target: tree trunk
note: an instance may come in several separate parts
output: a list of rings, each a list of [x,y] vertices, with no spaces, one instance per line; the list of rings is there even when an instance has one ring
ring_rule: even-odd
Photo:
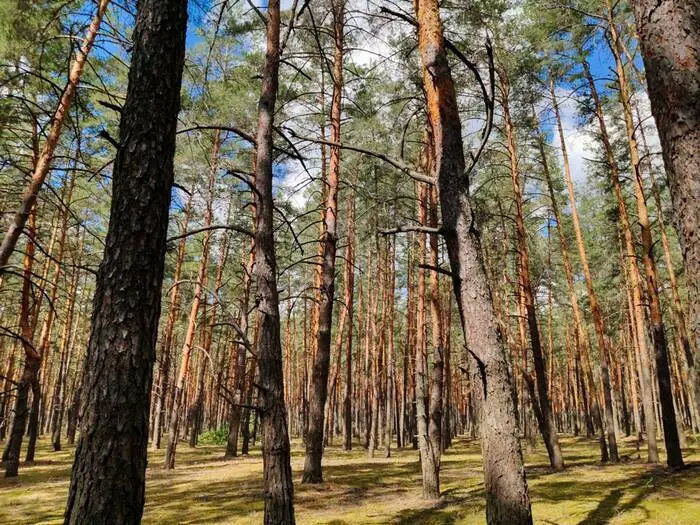
[[[68,296],[68,309],[61,339],[61,356],[58,376],[57,376],[52,405],[52,409],[55,413],[52,425],[52,444],[54,451],[61,451],[61,430],[65,409],[66,387],[69,367],[71,359],[72,345],[73,321],[77,297],[79,270],[76,266],[73,270]],[[82,255],[84,233],[80,238],[77,264],[80,265],[80,259]]]
[[[46,142],[34,166],[32,176],[29,183],[22,196],[22,202],[6,233],[0,246],[0,276],[4,273],[5,268],[35,204],[40,190],[50,169],[56,147],[60,138],[64,121],[69,110],[78,87],[85,63],[92,48],[97,34],[110,0],[100,0],[97,9],[70,70],[68,80],[63,90],[60,100],[52,119]]]
[[[552,179],[544,146],[544,140],[541,136],[539,144],[543,170],[548,189],[553,214],[555,219],[568,290],[574,317],[574,327],[577,340],[582,348],[585,358],[589,356],[590,340],[583,319],[575,289],[574,275],[567,241],[564,233],[560,211],[553,188]],[[600,426],[600,436],[599,441],[601,452],[601,461],[605,462],[609,460],[609,456],[599,403],[597,394],[591,398],[591,406],[594,417]],[[586,367],[584,375],[589,384],[589,388],[594,388],[593,376],[590,367]],[[575,397],[578,395],[578,388],[574,386]],[[575,404],[578,408],[578,400]],[[588,411],[588,405],[585,410]]]
[[[321,463],[323,454],[324,411],[328,392],[328,381],[331,347],[331,331],[333,308],[335,293],[335,265],[337,242],[338,193],[340,170],[340,147],[330,146],[330,165],[325,192],[322,242],[321,290],[320,297],[318,330],[316,334],[316,352],[311,380],[311,393],[309,411],[309,423],[306,442],[306,453],[302,483],[321,483],[323,479]],[[344,12],[344,0],[334,0],[332,8],[335,46],[333,72],[333,92],[331,106],[331,142],[340,143],[341,110],[343,82]]]
[[[562,122],[556,95],[554,81],[550,79],[550,92],[556,119],[564,166],[565,179],[569,197],[569,203],[579,257],[586,283],[590,308],[598,341],[604,398],[607,434],[610,460],[614,463],[620,462],[615,431],[615,419],[613,413],[613,400],[609,367],[610,363],[610,349],[606,339],[602,313],[594,286],[584,242],[576,201],[576,197],[572,178]]]
[[[187,4],[185,0],[141,0],[138,5],[133,41],[134,45],[126,99],[121,115],[119,148],[113,170],[112,204],[104,255],[97,278],[91,332],[84,369],[81,433],[76,450],[65,517],[65,524],[99,523],[108,520],[120,523],[139,523],[143,512],[150,394],[161,300],[161,291],[173,173],[177,116],[180,105],[180,90],[184,57]]]
[[[653,342],[662,416],[663,432],[667,455],[667,464],[672,467],[680,467],[684,465],[680,445],[674,405],[665,328],[658,291],[658,276],[653,251],[653,242],[641,171],[641,166],[630,100],[631,96],[621,58],[620,41],[610,5],[610,0],[606,0],[609,14],[608,26],[610,31],[611,47],[616,64],[620,100],[622,104],[633,175],[634,192],[641,234],[642,254],[645,269],[652,338]]]
[[[279,304],[277,285],[277,269],[273,228],[272,148],[273,120],[277,95],[280,54],[280,0],[269,0],[268,5],[266,56],[259,104],[254,196],[256,205],[255,250],[255,265],[254,272],[258,298],[256,351],[259,361],[259,399],[262,430],[264,494],[265,504],[264,525],[291,525],[295,523],[293,500],[293,488],[290,461],[290,451],[284,393]]]
[[[174,468],[177,445],[179,437],[179,424],[181,417],[181,410],[183,391],[189,370],[195,336],[198,328],[198,321],[200,307],[206,286],[211,237],[211,230],[205,230],[198,272],[195,283],[194,294],[189,316],[182,352],[180,367],[174,391],[169,426],[168,440],[164,465],[166,469]],[[217,129],[212,150],[212,160],[209,176],[204,224],[205,229],[211,226],[213,213],[214,185],[217,169],[217,162],[221,143],[219,131]],[[201,384],[199,375],[197,385]],[[201,355],[201,361],[207,358]],[[204,373],[202,368],[200,376]]]
[[[185,252],[187,237],[179,239],[175,267],[173,278],[173,284],[170,294],[169,306],[161,353],[161,364],[156,387],[154,393],[156,397],[152,446],[156,449],[160,449],[164,419],[167,407],[167,398],[166,394],[169,384],[170,364],[172,360],[172,351],[174,330],[180,311],[180,281]],[[189,224],[194,188],[193,184],[185,205],[183,220],[180,233],[186,233]]]
[[[629,283],[632,293],[633,316],[635,333],[637,343],[636,347],[640,363],[639,367],[643,406],[647,433],[648,462],[655,463],[659,461],[653,398],[653,383],[651,377],[651,365],[646,343],[645,314],[642,302],[643,292],[629,217],[621,186],[619,168],[607,129],[602,110],[602,105],[588,62],[584,59],[582,63],[584,75],[587,81],[595,106],[595,110],[610,171],[610,175],[620,216],[620,227],[624,238],[625,256],[627,258]],[[640,434],[642,429],[637,429]]]
[[[517,435],[517,423],[510,376],[505,351],[496,322],[490,291],[488,287],[481,252],[479,235],[476,230],[468,192],[468,181],[464,174],[465,168],[460,120],[455,90],[446,56],[437,0],[417,0],[415,8],[418,25],[419,50],[423,66],[423,84],[426,94],[428,115],[434,138],[436,180],[438,185],[445,239],[461,321],[467,345],[475,359],[474,374],[475,394],[479,401],[486,496],[486,512],[488,525],[528,525],[533,522],[521,451]]]
[[[652,112],[655,118],[660,138],[678,232],[683,254],[691,307],[691,324],[695,349],[700,348],[700,240],[697,233],[700,228],[700,173],[698,169],[700,145],[700,45],[700,2],[696,0],[636,0],[633,5],[645,67]],[[700,412],[700,361],[687,354],[690,360],[697,406]]]
[[[518,252],[518,283],[528,327],[530,338],[535,375],[537,396],[531,396],[533,404],[537,404],[541,417],[537,418],[552,468],[559,470],[565,467],[555,428],[548,391],[548,382],[537,317],[535,301],[530,272],[530,262],[528,242],[525,221],[524,203],[518,164],[519,160],[516,147],[515,130],[510,116],[509,103],[510,90],[507,75],[499,68],[500,87],[501,86],[506,138],[516,210],[515,216]]]
[[[392,414],[395,389],[395,354],[394,319],[395,297],[396,265],[395,256],[395,245],[391,239],[387,238],[386,257],[386,266],[388,273],[386,290],[385,327],[388,331],[386,361],[385,366],[386,372],[384,409],[385,419],[384,438],[385,458],[391,457],[391,445],[393,433],[393,418]]]
[[[348,331],[345,343],[345,382],[343,408],[344,424],[343,428],[344,444],[344,450],[348,451],[352,449],[352,396],[353,392],[352,385],[353,381],[352,374],[352,353],[354,314],[355,245],[355,192],[350,188],[347,198],[347,246],[345,256],[344,281],[345,289],[345,302],[347,310],[347,320]]]
[[[417,296],[417,333],[415,351],[415,394],[417,438],[422,473],[423,491],[423,497],[429,500],[439,500],[439,449],[436,454],[431,448],[432,444],[429,433],[428,378],[426,346],[426,292],[425,269],[419,268]],[[434,168],[434,146],[432,142],[432,137],[429,127],[424,134],[424,142],[421,161],[423,172],[430,173]],[[427,226],[428,222],[428,189],[425,184],[421,183],[418,189],[418,225]],[[428,261],[426,255],[426,235],[421,232],[418,236],[418,258],[420,266],[425,266]]]

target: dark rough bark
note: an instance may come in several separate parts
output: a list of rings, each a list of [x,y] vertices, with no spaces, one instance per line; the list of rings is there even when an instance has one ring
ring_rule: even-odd
[[[455,90],[446,56],[437,0],[418,0],[416,4],[419,50],[424,69],[423,83],[426,93],[428,114],[434,137],[436,170],[445,240],[453,278],[454,289],[467,344],[476,362],[474,367],[475,395],[479,403],[486,496],[486,512],[488,525],[532,525],[532,515],[521,451],[518,439],[516,412],[512,392],[511,380],[504,347],[496,321],[491,294],[487,283],[478,233],[475,226],[469,196],[461,135],[461,127]]]
[[[161,299],[161,292],[175,148],[175,136],[184,56],[187,0],[140,0],[133,37],[134,47],[127,94],[120,122],[120,147],[114,164],[111,213],[103,260],[97,278],[91,333],[84,369],[81,432],[76,451],[65,517],[66,524],[119,523],[140,523],[144,501],[149,402]]]
[[[700,233],[700,145],[700,37],[700,0],[636,0],[633,4],[646,72],[652,111],[658,128],[674,211],[676,224],[682,249],[690,297],[692,338],[695,351],[700,347]],[[686,349],[686,359],[694,370],[692,381],[695,385],[696,405],[700,408],[700,364],[690,349]]]
[[[265,505],[264,520],[265,525],[291,525],[295,523],[293,500],[293,488],[290,461],[290,446],[284,397],[283,372],[276,256],[273,232],[273,190],[272,186],[273,122],[277,94],[280,57],[280,0],[269,0],[268,7],[266,57],[258,109],[257,142],[254,195],[256,207],[255,232],[255,259],[254,276],[257,286],[257,329],[256,348],[259,361],[259,401],[262,431],[264,494]]]

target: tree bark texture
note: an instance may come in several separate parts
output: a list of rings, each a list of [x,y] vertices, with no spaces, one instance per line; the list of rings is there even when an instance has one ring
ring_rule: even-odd
[[[447,60],[437,0],[416,0],[414,5],[418,24],[419,51],[423,67],[423,83],[427,100],[427,111],[434,138],[436,179],[438,186],[445,240],[452,273],[456,298],[467,345],[476,361],[474,368],[474,390],[479,403],[487,507],[486,512],[488,525],[530,525],[533,521],[518,435],[517,422],[510,375],[504,347],[496,321],[491,294],[487,284],[480,243],[480,237],[476,229],[469,196],[457,99],[449,65]]]
[[[123,523],[140,524],[144,502],[149,402],[161,299],[161,291],[173,173],[176,128],[184,57],[187,10],[187,0],[140,0],[133,39],[134,45],[127,94],[120,121],[120,147],[114,164],[111,213],[103,260],[97,278],[91,332],[84,369],[81,432],[76,450],[65,517],[65,524]]]

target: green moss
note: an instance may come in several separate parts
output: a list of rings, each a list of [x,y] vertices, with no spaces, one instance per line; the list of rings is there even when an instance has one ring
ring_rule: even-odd
[[[443,497],[437,505],[428,504],[421,499],[420,472],[417,453],[411,449],[392,451],[392,458],[377,457],[370,459],[361,447],[345,453],[339,446],[328,447],[324,461],[326,482],[319,486],[300,485],[304,449],[295,441],[292,463],[295,480],[295,502],[299,524],[350,525],[358,524],[433,525],[472,525],[485,523],[480,450],[478,442],[459,439],[443,457],[441,477]],[[633,441],[623,441],[620,449],[626,460],[620,465],[601,465],[597,460],[597,442],[581,438],[561,437],[567,466],[563,472],[549,470],[546,454],[542,445],[526,456],[528,479],[536,522],[578,525],[608,524],[613,525],[652,524],[694,525],[700,523],[700,457],[696,443],[685,451],[689,469],[675,472],[640,462]],[[259,524],[262,519],[262,463],[259,450],[254,450],[250,457],[222,461],[223,446],[203,445],[194,449],[179,447],[176,470],[168,472],[162,468],[163,450],[150,453],[144,523],[202,523]],[[61,523],[68,485],[73,449],[54,454],[48,441],[40,440],[37,455],[38,461],[31,465],[22,465],[19,479],[0,479],[0,523]]]

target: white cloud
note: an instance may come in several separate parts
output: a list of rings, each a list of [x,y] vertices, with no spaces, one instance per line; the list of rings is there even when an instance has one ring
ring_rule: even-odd
[[[597,145],[592,133],[594,130],[592,125],[584,126],[579,126],[577,105],[574,99],[570,97],[568,92],[557,88],[557,100],[560,110],[565,141],[573,180],[577,185],[586,181],[586,159],[591,158]],[[560,162],[564,162],[561,152],[561,143],[559,133],[554,122],[553,145],[559,153]]]

